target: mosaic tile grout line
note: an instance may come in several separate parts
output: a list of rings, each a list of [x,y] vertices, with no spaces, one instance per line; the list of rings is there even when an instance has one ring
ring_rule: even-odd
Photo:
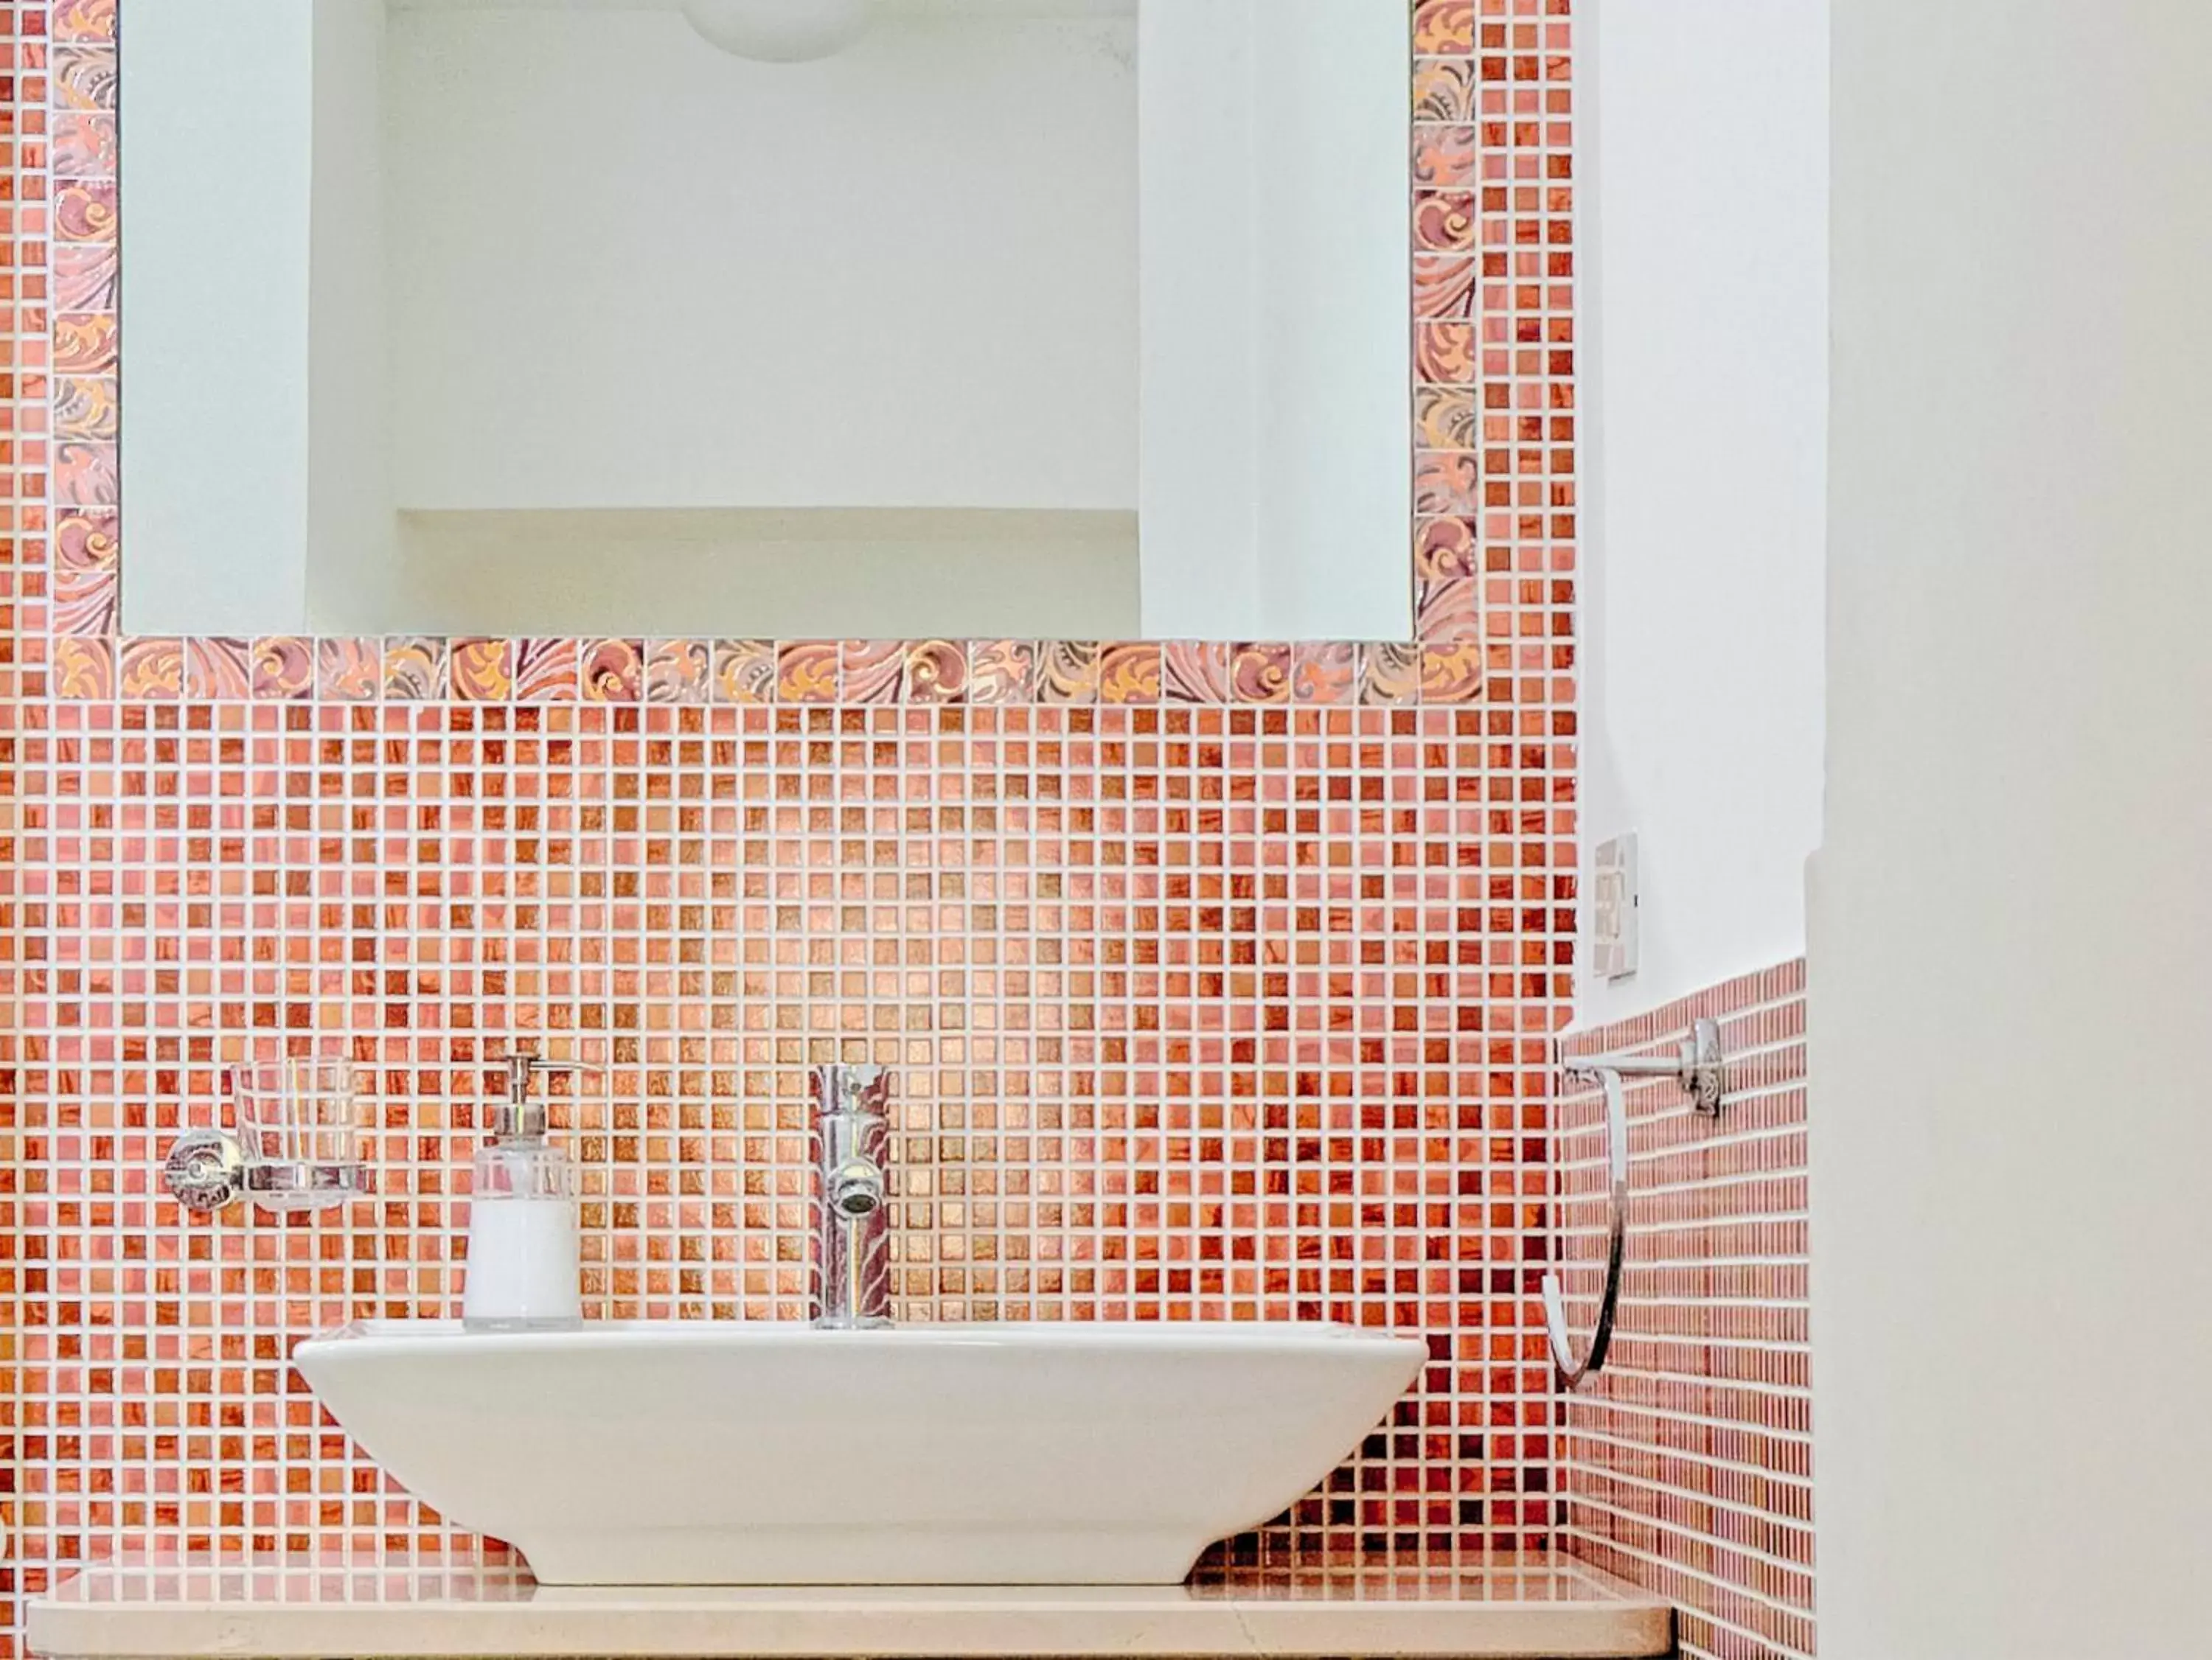
[[[593,1047],[616,1063],[610,1089],[565,1109],[591,1181],[593,1312],[791,1318],[804,1286],[800,1076],[810,1058],[882,1057],[906,1079],[903,1306],[944,1318],[1321,1314],[1426,1330],[1436,1357],[1419,1390],[1322,1491],[1228,1554],[1275,1561],[1347,1548],[1446,1557],[1550,1537],[1554,1405],[1533,1289],[1547,1226],[1547,1075],[1571,991],[1574,804],[1571,113],[1565,0],[1418,0],[1414,31],[1420,515],[1413,558],[1428,653],[1393,646],[1180,650],[1146,643],[910,642],[896,664],[878,642],[569,642],[379,643],[375,664],[344,642],[116,640],[112,467],[112,2],[0,5],[10,65],[11,556],[0,779],[21,821],[0,871],[8,912],[0,1306],[19,1433],[8,1600],[80,1560],[135,1543],[270,1552],[316,1544],[398,1563],[486,1550],[414,1506],[324,1421],[285,1360],[299,1335],[355,1310],[447,1312],[488,1047],[514,1033]],[[331,1231],[240,1217],[189,1227],[151,1189],[151,1161],[178,1124],[214,1112],[216,1064],[321,1035],[374,1070],[376,1148],[393,1185]]]
[[[1810,1410],[1806,1285],[1804,968],[1802,960],[1733,980],[1630,1021],[1567,1039],[1571,1051],[1642,1048],[1675,1042],[1698,1015],[1722,1020],[1733,1081],[1723,1118],[1702,1121],[1662,1088],[1630,1092],[1632,1144],[1638,1180],[1615,1360],[1589,1391],[1562,1399],[1559,1465],[1565,1548],[1675,1600],[1681,1652],[1702,1660],[1808,1657],[1814,1651]],[[1562,1250],[1574,1288],[1585,1300],[1595,1291],[1589,1197],[1603,1176],[1595,1094],[1586,1088],[1557,1097],[1554,1143]]]
[[[17,630],[34,539],[42,529],[35,446],[42,441],[47,321],[24,270],[43,262],[24,257],[25,245],[44,235],[39,189],[25,187],[37,174],[46,126],[42,110],[27,107],[33,95],[15,12],[0,17],[0,46],[14,81],[0,106],[5,112],[4,201],[6,260],[0,269],[6,311],[0,346],[6,356],[4,389],[0,389],[0,418],[6,421],[0,512],[5,514],[4,548],[0,548],[0,1017],[7,1022],[0,1043],[0,1469],[7,1477],[0,1498],[0,1605],[11,1631],[24,1541],[21,1509],[21,1436],[27,1403],[20,1367],[18,1300],[22,1254],[16,1169],[21,1151],[13,1067],[23,952],[16,900],[21,810],[15,783],[15,730],[21,650]]]

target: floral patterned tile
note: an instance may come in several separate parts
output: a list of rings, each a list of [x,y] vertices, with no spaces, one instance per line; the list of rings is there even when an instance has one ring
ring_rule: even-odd
[[[1012,704],[1026,702],[1032,697],[1038,657],[1035,642],[1025,640],[973,641],[967,649],[968,702],[977,704]]]
[[[713,689],[713,643],[703,640],[655,640],[648,645],[646,665],[646,683],[647,701],[669,704],[703,704],[711,700]]]
[[[1294,648],[1293,697],[1300,704],[1347,705],[1358,700],[1360,647],[1353,643],[1301,643]]]
[[[1115,642],[1103,645],[1098,659],[1097,682],[1099,701],[1109,704],[1152,704],[1161,700],[1163,682],[1163,649],[1158,642]]]
[[[786,642],[776,646],[775,699],[781,704],[836,703],[839,694],[840,645],[835,641]]]
[[[178,639],[157,637],[135,637],[122,643],[117,690],[119,696],[129,700],[158,700],[179,699],[184,695],[185,668],[184,642]]]
[[[1362,648],[1359,701],[1368,705],[1406,705],[1418,703],[1421,696],[1422,649],[1412,644],[1370,643]]]
[[[575,700],[580,695],[579,678],[585,642],[568,638],[536,637],[517,639],[513,645],[513,683],[511,695],[515,702],[548,702]]]
[[[580,653],[581,672],[579,693],[586,701],[607,703],[636,703],[643,698],[646,683],[645,647],[642,641],[623,639],[601,639],[583,643]]]
[[[779,655],[773,641],[756,639],[724,639],[714,644],[714,700],[726,704],[772,704],[777,700],[780,672]]]
[[[945,639],[918,642],[908,649],[903,667],[905,701],[914,704],[957,703],[966,700],[969,684],[969,655],[963,644]]]
[[[258,700],[287,700],[313,697],[316,688],[316,665],[314,641],[300,636],[258,637],[253,643],[252,695]]]
[[[1231,648],[1227,643],[1217,641],[1172,642],[1164,648],[1163,665],[1163,692],[1168,701],[1195,704],[1228,703],[1232,698],[1230,667]]]
[[[465,637],[452,640],[447,655],[451,695],[457,699],[473,701],[505,701],[515,689],[513,643],[501,638]]]
[[[902,695],[907,664],[907,647],[898,641],[848,641],[839,648],[840,701],[859,705],[871,705],[897,702]]]
[[[1095,703],[1098,696],[1100,647],[1097,642],[1054,641],[1041,643],[1034,689],[1038,702],[1072,705]]]
[[[447,664],[448,644],[442,639],[417,636],[390,636],[383,641],[383,685],[386,699],[416,701],[441,700],[448,695]]]
[[[1288,702],[1291,695],[1294,651],[1290,644],[1248,642],[1237,645],[1231,654],[1230,672],[1232,694],[1238,703],[1266,704]]]
[[[1483,696],[1486,681],[1485,649],[1479,641],[1439,647],[1425,646],[1421,651],[1420,693],[1424,703],[1453,704],[1476,701]]]
[[[375,700],[383,693],[384,646],[380,638],[331,638],[316,640],[316,695],[331,701]]]
[[[56,695],[70,700],[100,700],[113,697],[117,682],[114,641],[106,638],[78,638],[64,636],[53,640],[52,650],[52,687]]]
[[[185,695],[195,700],[239,701],[252,698],[253,688],[253,643],[250,639],[233,637],[202,637],[187,639],[185,650]]]

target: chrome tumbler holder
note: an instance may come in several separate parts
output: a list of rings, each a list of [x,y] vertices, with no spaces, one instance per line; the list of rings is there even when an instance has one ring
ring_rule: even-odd
[[[218,1129],[201,1128],[185,1131],[173,1144],[162,1168],[167,1189],[185,1209],[204,1216],[216,1214],[242,1197],[251,1197],[265,1209],[280,1212],[321,1209],[342,1204],[373,1190],[365,1163],[252,1162],[234,1135]]]
[[[369,1169],[361,1156],[351,1068],[340,1063],[288,1061],[249,1069],[253,1083],[240,1086],[235,1074],[226,1074],[226,1088],[237,1102],[238,1132],[208,1126],[188,1130],[178,1137],[162,1164],[163,1184],[183,1208],[198,1216],[212,1216],[245,1197],[271,1214],[299,1214],[342,1206],[372,1190]]]

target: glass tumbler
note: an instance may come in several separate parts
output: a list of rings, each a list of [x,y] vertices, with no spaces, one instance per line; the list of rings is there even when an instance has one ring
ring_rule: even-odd
[[[231,1073],[239,1140],[246,1159],[246,1188],[264,1209],[305,1212],[338,1204],[367,1190],[357,1081],[351,1062],[318,1057],[287,1057],[237,1068]]]

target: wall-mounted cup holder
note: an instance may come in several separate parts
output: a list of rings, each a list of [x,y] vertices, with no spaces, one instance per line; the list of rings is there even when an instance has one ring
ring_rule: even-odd
[[[346,1063],[295,1058],[236,1069],[226,1075],[238,1123],[236,1134],[211,1127],[187,1130],[173,1145],[163,1165],[164,1184],[182,1206],[197,1215],[211,1216],[245,1196],[264,1211],[289,1215],[340,1207],[372,1190],[369,1169],[362,1157],[354,1069]]]

